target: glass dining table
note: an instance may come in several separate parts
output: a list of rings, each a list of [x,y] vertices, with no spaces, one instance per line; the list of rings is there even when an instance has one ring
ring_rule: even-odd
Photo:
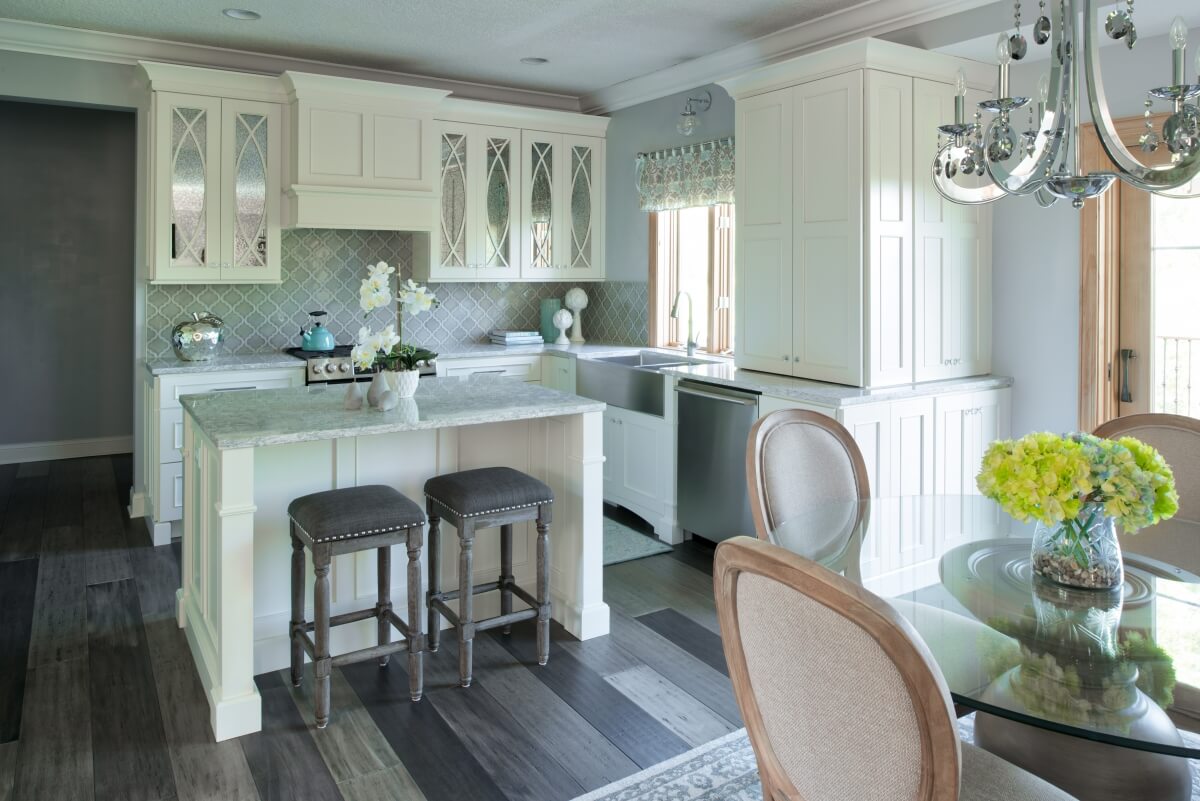
[[[1125,585],[1112,591],[1073,589],[1033,574],[1029,561],[1033,526],[1013,520],[995,503],[977,495],[930,495],[814,505],[769,533],[774,543],[817,562],[886,599],[915,628],[944,676],[955,704],[976,711],[975,742],[1063,787],[1080,799],[1182,801],[1193,798],[1189,759],[1200,759],[1200,529],[1200,523],[1173,520],[1124,538]]]

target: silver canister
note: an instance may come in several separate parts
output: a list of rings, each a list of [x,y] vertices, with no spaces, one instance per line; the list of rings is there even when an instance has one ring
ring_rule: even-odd
[[[176,354],[180,359],[190,361],[200,361],[209,360],[218,355],[224,336],[224,324],[222,320],[208,312],[192,313],[192,320],[183,321],[174,327],[171,334],[171,342]]]

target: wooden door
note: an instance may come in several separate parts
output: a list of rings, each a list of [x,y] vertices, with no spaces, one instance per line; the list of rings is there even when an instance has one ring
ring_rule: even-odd
[[[735,359],[739,367],[783,374],[791,374],[793,315],[792,303],[793,251],[792,89],[785,89],[737,102],[735,149],[738,166],[734,202],[737,210],[734,270],[736,274]]]

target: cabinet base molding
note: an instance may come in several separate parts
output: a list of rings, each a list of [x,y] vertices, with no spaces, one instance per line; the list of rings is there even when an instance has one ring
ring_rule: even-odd
[[[0,445],[0,464],[13,464],[129,453],[133,448],[132,436],[77,439]]]

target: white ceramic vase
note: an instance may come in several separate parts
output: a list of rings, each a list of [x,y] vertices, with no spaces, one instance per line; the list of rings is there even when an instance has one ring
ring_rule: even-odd
[[[374,408],[378,407],[381,399],[384,392],[388,391],[389,387],[384,372],[380,371],[375,373],[368,390],[367,395],[367,400],[370,407]]]
[[[403,371],[387,371],[388,381],[397,398],[409,398],[413,397],[418,387],[420,372],[416,369]]]

